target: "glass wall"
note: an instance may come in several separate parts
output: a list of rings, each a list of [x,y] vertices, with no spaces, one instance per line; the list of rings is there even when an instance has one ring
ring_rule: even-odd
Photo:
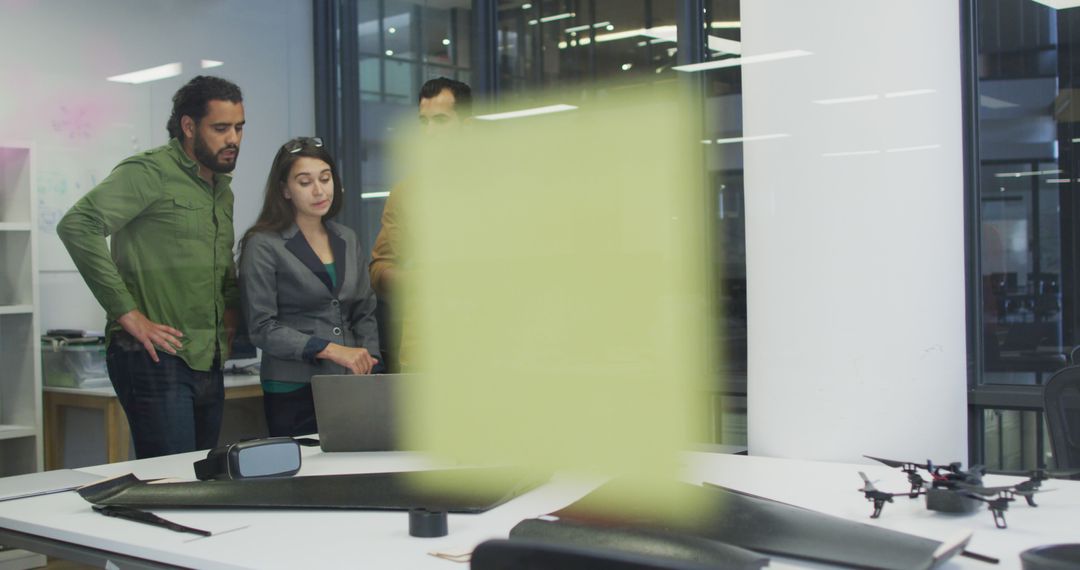
[[[498,1],[497,66],[500,93],[518,96],[547,89],[571,90],[584,99],[599,97],[608,89],[646,89],[650,86],[690,79],[674,69],[678,64],[677,0],[502,0]],[[702,143],[706,156],[707,180],[713,193],[715,240],[713,249],[716,284],[720,296],[716,344],[723,356],[716,391],[709,404],[712,424],[708,429],[712,439],[729,444],[746,444],[746,293],[741,136],[741,71],[736,66],[704,73]],[[701,17],[706,29],[707,59],[719,59],[738,55],[740,35],[739,0],[709,0]]]
[[[364,204],[359,216],[363,226],[356,229],[371,245],[374,241],[386,196],[395,183],[388,169],[387,145],[394,122],[404,115],[414,114],[420,86],[428,79],[443,76],[466,82],[470,82],[471,10],[469,0],[372,0],[356,3],[356,39],[359,76],[361,144],[360,151],[361,196]]]
[[[677,29],[675,25],[676,0],[498,0],[497,58],[499,89],[505,92],[520,92],[531,89],[559,87],[582,87],[587,95],[596,80],[626,83],[648,83],[674,80],[675,71]]]
[[[714,275],[721,311],[717,318],[718,344],[723,351],[720,382],[723,392],[724,442],[746,442],[747,316],[743,165],[742,76],[741,66],[718,68],[704,72],[704,122],[702,140],[706,155],[707,180],[713,198],[715,239],[714,244]],[[711,0],[706,3],[704,18],[706,40],[705,61],[739,57],[741,37],[740,0]]]
[[[362,136],[360,172],[364,207],[353,214],[358,233],[372,243],[379,229],[379,220],[386,195],[396,182],[390,178],[386,154],[388,135],[394,118],[414,113],[419,86],[429,78],[442,75],[469,82],[475,65],[490,66],[496,78],[495,93],[500,97],[526,98],[556,88],[585,100],[601,97],[609,89],[645,89],[660,83],[673,83],[687,77],[673,69],[679,62],[677,12],[680,0],[488,0],[477,3],[470,0],[375,0],[354,4],[359,92],[358,104]],[[713,144],[713,140],[737,138],[741,133],[741,79],[738,66],[704,74],[703,98],[708,178],[715,195],[716,267],[723,311],[717,315],[725,364],[709,407],[713,411],[709,439],[732,443],[745,442],[746,312],[741,150],[738,144]],[[737,55],[740,36],[739,0],[708,0],[699,19],[707,29],[708,59]],[[483,53],[482,35],[473,30],[478,5],[493,9],[494,42],[490,53]],[[338,65],[353,65],[346,55]],[[338,26],[352,25],[345,16]]]
[[[975,455],[984,457],[988,465],[1009,468],[1044,466],[1049,457],[1042,420],[1040,387],[1054,372],[1073,362],[1072,352],[1078,343],[1078,245],[1075,224],[1080,206],[1074,196],[1079,189],[1074,148],[1080,137],[1072,104],[1077,67],[1080,8],[1056,9],[1036,0],[974,0],[977,89],[975,102],[978,129],[977,244],[980,269],[972,295],[978,296],[981,324],[974,388],[990,406],[973,411],[980,441]]]

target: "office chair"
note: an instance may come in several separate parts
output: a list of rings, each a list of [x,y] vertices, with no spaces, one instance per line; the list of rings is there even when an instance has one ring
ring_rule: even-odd
[[[1080,366],[1073,365],[1062,369],[1053,375],[1044,386],[1044,402],[1046,419],[1048,427],[1053,455],[1058,469],[1080,469]]]

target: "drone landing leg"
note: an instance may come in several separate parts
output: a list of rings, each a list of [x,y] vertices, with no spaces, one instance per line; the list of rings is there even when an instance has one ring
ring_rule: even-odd
[[[995,509],[991,509],[992,511],[996,527],[1002,529],[1008,528],[1007,526],[1003,510]]]
[[[874,509],[871,518],[875,519],[880,517],[885,501],[881,500],[874,500]]]

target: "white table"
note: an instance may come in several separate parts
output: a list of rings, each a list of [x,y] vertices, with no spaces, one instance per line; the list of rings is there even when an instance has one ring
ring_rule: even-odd
[[[448,537],[421,540],[408,535],[407,515],[402,512],[226,510],[162,510],[160,514],[179,523],[216,532],[238,529],[204,539],[97,514],[74,492],[0,503],[0,542],[99,565],[109,559],[124,567],[268,568],[332,567],[461,569],[466,566],[429,556],[428,551],[463,551],[489,538],[504,537],[518,521],[558,509],[583,496],[599,482],[557,476],[552,482],[481,515],[450,515]],[[903,490],[907,485],[903,473],[878,465],[854,465],[688,452],[686,479],[693,482],[708,481],[841,517],[944,541],[967,529],[975,532],[969,550],[1001,558],[1002,564],[993,566],[966,558],[955,558],[944,567],[981,569],[1020,568],[1018,553],[1033,546],[1063,542],[1080,542],[1080,482],[1050,481],[1043,486],[1057,491],[1038,496],[1039,508],[1031,508],[1019,501],[1007,513],[1009,529],[996,529],[989,511],[954,517],[926,511],[920,500],[897,499],[877,521],[868,518],[872,508],[856,490],[862,485],[857,472],[863,470],[886,490]],[[421,455],[401,452],[325,454],[316,449],[305,449],[302,475],[396,471],[434,467]],[[192,479],[191,463],[205,454],[194,453],[81,469],[105,477],[131,472],[143,479],[174,476]],[[800,562],[774,559],[770,568],[808,567]],[[990,476],[989,485],[1018,479]]]

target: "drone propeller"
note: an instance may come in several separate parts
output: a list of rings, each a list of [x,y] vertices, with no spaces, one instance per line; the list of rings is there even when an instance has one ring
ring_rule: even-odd
[[[1007,486],[987,487],[979,485],[973,485],[961,482],[957,482],[954,487],[965,492],[983,496],[983,497],[996,495],[1001,493],[1014,492],[1015,490],[1013,486]]]
[[[890,467],[903,469],[909,467],[931,470],[933,466],[929,461],[925,464],[915,463],[917,462],[900,461],[864,455],[864,457],[880,462]]]
[[[1034,493],[1050,491],[1049,489],[1040,489],[1043,482],[1052,478],[1075,479],[1080,479],[1080,472],[1068,472],[1052,471],[1044,469],[1038,469],[1025,472],[993,471],[994,474],[1012,475],[1029,476],[1027,480],[1013,486],[1013,490],[1015,494],[1023,496],[1029,506],[1038,507],[1033,498]]]
[[[1029,480],[1016,485],[1006,486],[986,487],[979,485],[972,485],[958,482],[955,487],[966,492],[984,496],[991,496],[999,494],[1018,495],[1023,496],[1028,505],[1034,507],[1038,506],[1034,500],[1034,494],[1042,492],[1052,491],[1054,489],[1041,489],[1039,486],[1042,482]]]
[[[859,474],[864,482],[864,486],[862,489],[858,489],[862,492],[869,491],[877,491],[876,487],[873,484],[864,472],[860,471]]]
[[[1041,480],[1032,479],[1018,484],[1013,487],[1013,493],[1024,497],[1028,505],[1034,507],[1038,506],[1034,500],[1034,494],[1038,493],[1055,491],[1055,489],[1040,489]]]
[[[1034,500],[1034,493],[1050,492],[1056,489],[1040,489],[1036,488],[1032,489],[1020,489],[1018,488],[1013,490],[1016,495],[1023,496],[1028,505],[1032,507],[1038,507]]]

